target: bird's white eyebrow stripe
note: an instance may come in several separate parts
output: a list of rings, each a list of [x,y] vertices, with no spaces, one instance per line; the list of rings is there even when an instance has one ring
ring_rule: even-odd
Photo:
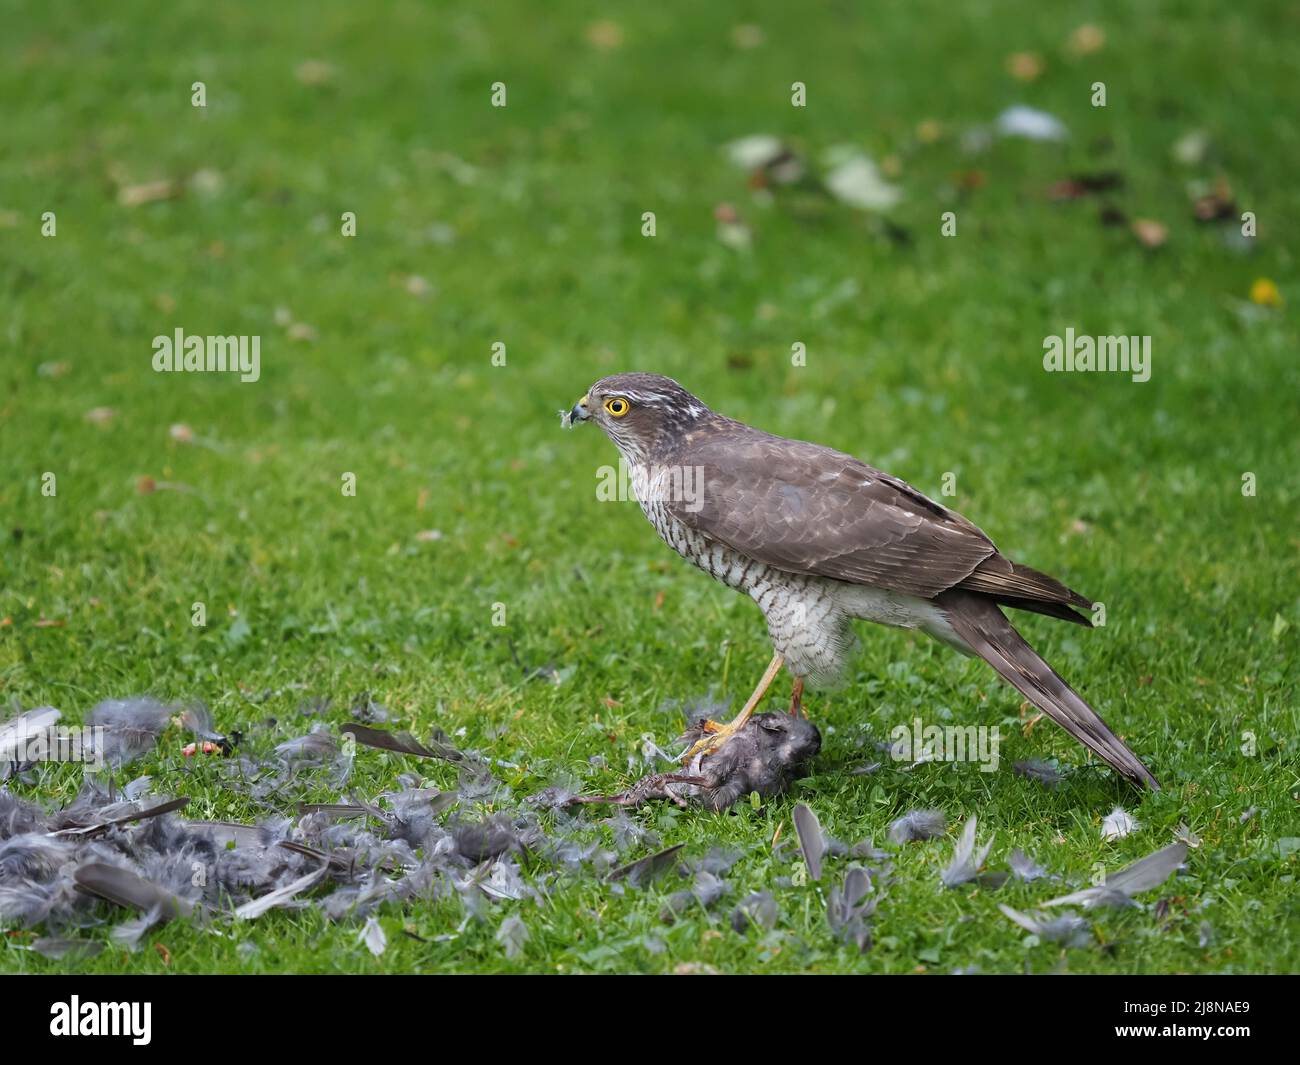
[[[621,396],[635,403],[652,403],[656,402],[669,403],[676,402],[675,397],[668,394],[657,392],[647,392],[625,389],[607,394]],[[705,413],[707,408],[694,402],[687,404],[688,413],[694,416],[699,416]]]

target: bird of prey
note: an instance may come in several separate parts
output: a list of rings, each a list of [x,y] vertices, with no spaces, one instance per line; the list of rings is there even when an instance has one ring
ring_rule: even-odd
[[[1155,777],[1082,698],[1022,638],[999,607],[1027,610],[1090,627],[1089,600],[1039,571],[1004,557],[979,527],[898,479],[843,453],[813,443],[777,437],[715,412],[669,377],[628,372],[599,379],[562,419],[567,426],[592,420],[606,433],[628,463],[633,491],[644,514],[667,545],[715,579],[752,597],[765,616],[775,655],[736,720],[712,730],[687,756],[721,747],[751,716],[784,664],[794,678],[791,713],[799,712],[804,684],[831,684],[844,670],[854,643],[849,622],[859,619],[920,630],[962,652],[980,657],[1027,699],[1136,786],[1159,789]]]

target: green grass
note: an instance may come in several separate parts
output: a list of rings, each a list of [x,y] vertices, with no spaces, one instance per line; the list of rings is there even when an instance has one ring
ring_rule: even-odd
[[[1029,5],[708,5],[633,11],[580,3],[439,5],[116,3],[113,13],[5,0],[0,48],[0,584],[0,702],[57,705],[74,722],[100,698],[137,692],[208,701],[227,728],[277,717],[279,739],[307,728],[294,709],[305,695],[335,695],[338,724],[350,697],[369,689],[417,731],[437,725],[521,769],[505,778],[521,794],[568,770],[603,790],[619,786],[643,732],[669,739],[680,722],[666,706],[710,690],[743,700],[771,652],[756,608],[670,555],[633,505],[599,505],[595,470],[616,456],[599,432],[561,434],[555,415],[600,375],[628,368],[669,373],[726,414],[859,455],[938,497],[944,473],[956,473],[955,505],[1016,558],[1055,574],[1107,606],[1107,626],[1091,633],[1028,617],[1023,630],[1149,763],[1167,788],[1139,797],[1100,771],[1082,770],[1051,792],[1008,771],[1023,757],[1083,764],[1085,752],[1047,722],[1023,734],[1017,697],[985,668],[910,634],[869,627],[850,686],[808,702],[826,737],[816,774],[797,790],[839,839],[882,838],[888,821],[915,805],[940,806],[954,826],[946,839],[904,849],[868,955],[852,954],[829,935],[819,886],[776,889],[783,917],[773,933],[731,931],[729,905],[794,868],[769,848],[795,797],[725,816],[647,808],[636,817],[694,855],[717,843],[745,848],[728,905],[664,926],[657,917],[672,883],[619,895],[592,879],[554,887],[546,906],[520,908],[533,938],[510,963],[493,937],[511,902],[449,943],[423,943],[395,934],[405,923],[431,938],[460,924],[460,905],[384,912],[391,947],[374,960],[350,923],[278,911],[248,927],[167,925],[149,936],[171,953],[105,951],[85,971],[670,971],[689,964],[731,971],[1269,972],[1300,969],[1295,854],[1278,841],[1297,832],[1297,525],[1297,126],[1292,105],[1297,7],[1286,2]],[[1164,845],[1183,821],[1200,835],[1161,931],[1152,912],[1102,913],[1093,949],[1026,944],[995,903],[1028,909],[1054,892],[1041,884],[940,891],[937,876],[968,813],[997,836],[993,864],[1020,845],[1056,872],[1080,879]],[[844,142],[898,163],[900,246],[852,208],[803,194],[759,205],[721,147],[756,131],[784,135],[812,158]],[[866,729],[876,739],[913,718],[1002,726],[1002,771],[939,765],[853,777]],[[189,333],[262,336],[261,381],[151,372],[151,339],[181,326]],[[1042,372],[1042,340],[1067,329],[1152,336],[1152,379]],[[139,767],[201,816],[259,816],[205,764],[184,775],[176,731]],[[1114,205],[1169,227],[1158,250],[1098,221],[1098,201],[1050,202],[1053,181],[1097,169],[1124,174]],[[1073,131],[1067,146],[997,140],[984,155],[963,154],[960,133],[1018,101],[1051,111]],[[1248,253],[1192,218],[1187,183],[1223,177],[1259,223]],[[719,242],[712,211],[733,202],[755,230],[749,254]],[[373,795],[410,765],[363,750],[356,788]],[[185,194],[138,208],[118,204],[118,185],[175,179]],[[24,952],[21,932],[0,948],[2,969],[41,973],[75,968]],[[1103,844],[1099,820],[1118,802],[1137,813],[1142,832]],[[1209,133],[1211,152],[1195,167],[1175,162],[1170,145],[1193,128]],[[78,781],[65,766],[18,790],[62,802]],[[1045,73],[1023,85],[1003,67],[1009,51],[1041,52]],[[523,683],[509,644],[524,664],[574,667],[564,684]],[[1064,42],[1085,21],[1106,30],[1103,50],[1077,58]],[[602,17],[622,24],[621,48],[593,48],[585,28]],[[1289,304],[1249,310],[1254,279],[1272,278]],[[332,81],[305,86],[294,68],[313,58],[333,65]],[[731,43],[736,23],[760,24],[766,43],[747,51]],[[292,339],[276,308],[314,329],[315,340]],[[172,423],[188,424],[206,444],[172,440]],[[1108,107],[1088,106],[1093,81],[1107,83]],[[958,236],[939,236],[943,210],[958,213]],[[357,213],[358,236],[339,236],[341,212]],[[808,107],[790,107],[794,80],[808,83]],[[924,120],[943,124],[937,143],[917,141]],[[57,212],[57,238],[39,235],[43,211]],[[496,80],[508,84],[508,107],[488,106]],[[640,236],[642,211],[657,212],[657,236]],[[984,184],[959,193],[955,177],[975,170]],[[209,106],[190,107],[190,84],[202,80]],[[137,491],[141,477],[189,488]]]

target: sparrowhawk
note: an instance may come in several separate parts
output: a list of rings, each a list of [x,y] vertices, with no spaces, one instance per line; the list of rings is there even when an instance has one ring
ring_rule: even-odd
[[[1005,557],[977,526],[904,482],[849,455],[815,444],[775,436],[714,412],[670,378],[645,372],[602,377],[565,416],[566,425],[593,420],[615,444],[630,468],[632,489],[646,517],[669,546],[715,579],[752,597],[765,615],[775,654],[741,714],[700,743],[715,750],[750,717],[784,663],[794,678],[791,712],[799,711],[804,682],[827,684],[843,672],[854,643],[849,622],[856,618],[922,631],[967,654],[979,655],[1024,696],[1131,782],[1158,789],[1157,780],[1086,702],[1022,638],[999,608],[1006,605],[1091,627],[1091,602],[1055,579]]]

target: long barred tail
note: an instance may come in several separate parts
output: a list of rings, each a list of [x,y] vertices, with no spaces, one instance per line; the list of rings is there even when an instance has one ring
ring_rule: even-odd
[[[949,591],[937,597],[936,602],[944,611],[954,631],[1008,682],[1073,736],[1135,785],[1160,790],[1157,780],[1129,748],[1119,739],[1099,716],[1023,639],[994,602],[980,595],[961,591]]]

